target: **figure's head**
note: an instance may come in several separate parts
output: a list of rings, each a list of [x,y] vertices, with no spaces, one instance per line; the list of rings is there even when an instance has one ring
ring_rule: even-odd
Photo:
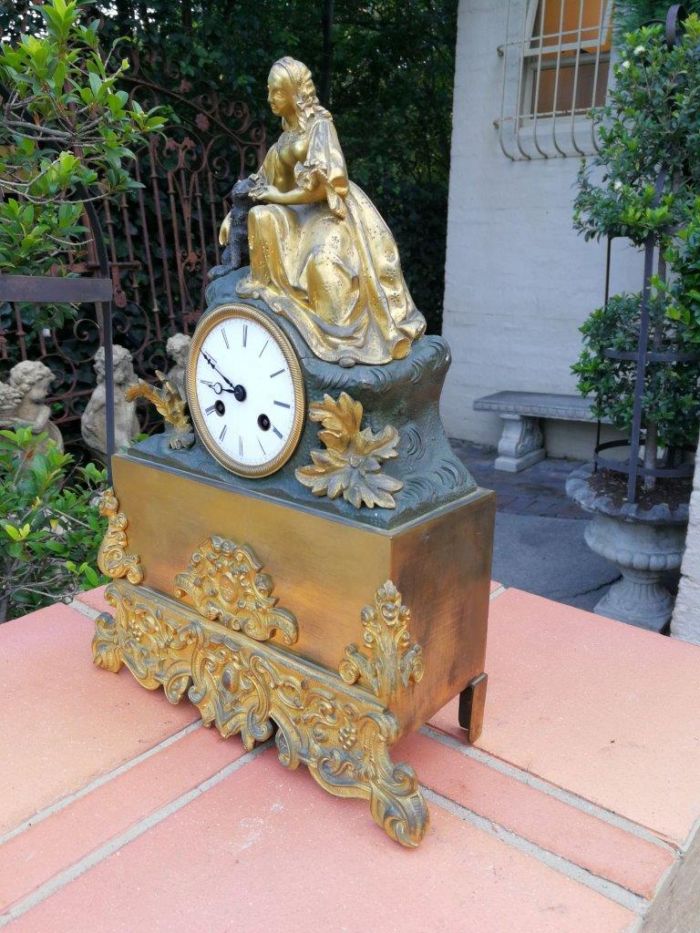
[[[135,381],[135,375],[133,366],[131,353],[124,347],[114,344],[112,356],[114,380],[115,384],[123,384],[131,381]],[[98,383],[104,382],[105,376],[105,354],[104,347],[100,347],[96,352],[94,356],[94,367],[97,377]]]
[[[54,380],[54,375],[48,367],[39,361],[22,361],[14,366],[10,371],[10,385],[23,395],[24,399],[28,397],[33,401],[42,401],[46,397],[50,385]]]
[[[268,101],[273,113],[281,117],[284,125],[288,124],[291,118],[296,117],[303,129],[309,118],[315,114],[326,113],[320,105],[310,71],[303,63],[289,56],[285,56],[274,63],[268,76]]]
[[[182,333],[178,333],[168,338],[166,345],[166,352],[175,362],[179,367],[185,367],[187,362],[191,341],[191,337]]]

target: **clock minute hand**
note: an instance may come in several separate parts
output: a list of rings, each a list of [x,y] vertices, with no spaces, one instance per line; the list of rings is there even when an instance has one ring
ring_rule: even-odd
[[[213,358],[204,350],[202,350],[202,354],[207,362],[224,381],[230,386],[232,391],[235,391],[236,387],[233,382],[226,377],[220,370],[216,364]]]
[[[202,354],[207,362],[215,371],[231,388],[229,389],[223,389],[224,392],[229,392],[233,394],[237,401],[241,402],[244,401],[247,395],[245,388],[241,385],[236,385],[221,372],[212,356],[202,349]]]

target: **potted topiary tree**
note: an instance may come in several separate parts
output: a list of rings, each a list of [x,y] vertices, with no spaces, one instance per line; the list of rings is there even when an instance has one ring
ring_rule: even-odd
[[[666,28],[656,23],[627,34],[620,43],[614,83],[607,105],[594,113],[600,144],[598,156],[582,166],[575,206],[575,226],[588,238],[625,237],[644,250],[643,288],[639,293],[613,295],[583,324],[583,351],[574,368],[581,394],[594,396],[594,412],[629,433],[627,458],[610,457],[617,443],[597,445],[595,463],[574,472],[566,483],[569,495],[594,516],[585,533],[590,548],[618,565],[623,575],[595,608],[600,613],[660,632],[671,617],[672,599],[663,582],[663,574],[680,567],[687,524],[691,469],[683,452],[696,446],[700,405],[698,391],[700,336],[700,88],[700,17],[693,15],[684,20],[682,35],[677,28],[678,6],[670,10]]]

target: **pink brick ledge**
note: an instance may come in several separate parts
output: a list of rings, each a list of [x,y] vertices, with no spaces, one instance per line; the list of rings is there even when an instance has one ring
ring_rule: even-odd
[[[0,926],[29,931],[245,929],[422,931],[432,929],[519,933],[646,930],[690,933],[700,912],[700,850],[696,829],[700,812],[700,650],[518,592],[493,588],[487,669],[490,677],[484,736],[475,748],[464,746],[453,703],[436,717],[431,727],[400,742],[394,758],[413,763],[426,789],[433,821],[423,844],[415,853],[401,849],[372,824],[366,803],[330,798],[303,769],[290,774],[280,766],[272,749],[245,754],[237,738],[225,742],[199,726],[191,706],[170,707],[161,692],[145,692],[124,672],[116,676],[93,668],[90,662],[91,621],[83,612],[105,609],[100,591],[82,595],[80,607],[55,607],[0,627],[0,733],[8,740],[0,771]]]

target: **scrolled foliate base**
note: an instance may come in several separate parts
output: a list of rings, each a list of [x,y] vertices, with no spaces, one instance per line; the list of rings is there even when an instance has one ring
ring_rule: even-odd
[[[205,723],[213,723],[223,737],[239,733],[247,750],[272,736],[276,726],[276,744],[281,763],[292,770],[304,763],[316,781],[332,795],[368,799],[373,818],[391,838],[408,847],[418,846],[428,826],[428,812],[412,767],[392,762],[389,750],[400,734],[396,716],[365,688],[345,684],[335,672],[321,668],[271,642],[258,642],[240,632],[206,619],[189,606],[147,588],[120,581],[108,585],[105,597],[116,610],[113,618],[106,613],[99,616],[92,650],[95,664],[116,672],[124,663],[140,683],[151,690],[162,685],[169,700],[176,703],[185,695],[197,706]]]

